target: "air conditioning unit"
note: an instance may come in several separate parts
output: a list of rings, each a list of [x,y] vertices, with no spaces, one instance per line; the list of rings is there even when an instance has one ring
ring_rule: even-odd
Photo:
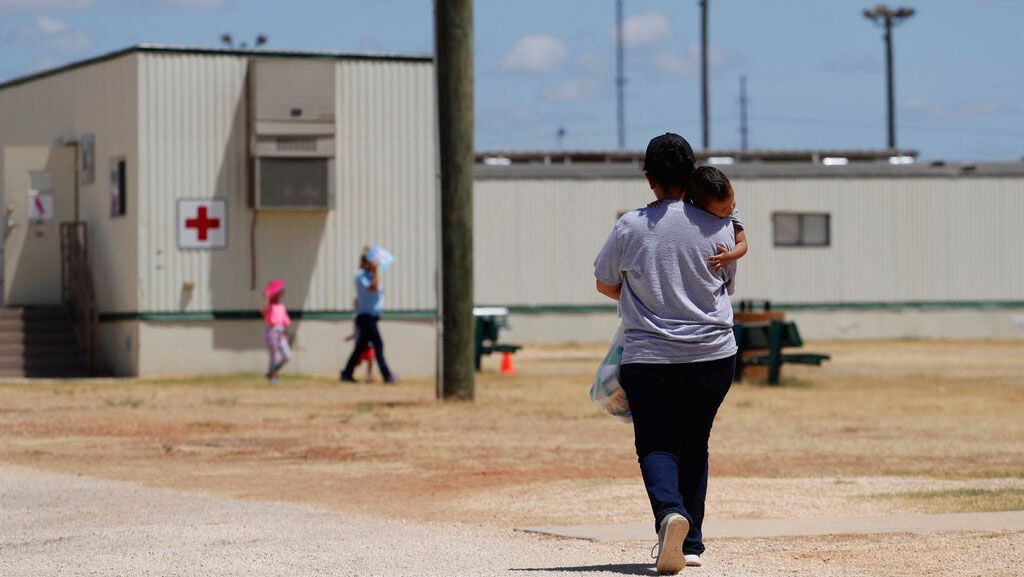
[[[328,60],[302,60],[290,58],[256,59],[251,63],[250,94],[251,127],[250,146],[253,161],[254,183],[252,205],[256,210],[301,211],[327,211],[334,207],[335,167],[335,63]]]

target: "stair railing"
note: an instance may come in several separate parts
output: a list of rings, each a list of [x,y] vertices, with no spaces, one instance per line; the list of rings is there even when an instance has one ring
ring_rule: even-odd
[[[95,365],[94,360],[97,328],[99,323],[95,300],[95,292],[88,255],[87,227],[85,222],[62,222],[60,226],[63,299],[71,314],[77,338],[85,356],[86,369],[90,375],[94,374]]]

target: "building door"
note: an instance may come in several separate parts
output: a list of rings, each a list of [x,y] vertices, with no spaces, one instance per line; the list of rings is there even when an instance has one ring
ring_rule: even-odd
[[[54,305],[62,302],[60,238],[60,223],[74,219],[76,162],[74,149],[70,147],[3,147],[0,162],[0,182],[4,214],[4,231],[0,242],[3,306]]]

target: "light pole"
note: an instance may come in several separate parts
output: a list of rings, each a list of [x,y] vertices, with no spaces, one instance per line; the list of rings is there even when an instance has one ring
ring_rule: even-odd
[[[888,127],[888,149],[896,150],[895,123],[894,86],[893,59],[892,28],[915,15],[915,9],[903,7],[892,9],[883,4],[879,4],[875,8],[863,10],[863,16],[885,30],[884,37],[886,48]]]
[[[626,144],[625,125],[625,118],[624,89],[626,82],[624,74],[623,21],[623,0],[616,0],[616,85],[617,107],[617,125],[618,145],[619,149],[625,149]]]
[[[708,0],[700,0],[699,4],[701,11],[701,67],[702,89],[702,123],[703,147],[706,151],[710,146],[709,115],[709,89],[708,66]]]

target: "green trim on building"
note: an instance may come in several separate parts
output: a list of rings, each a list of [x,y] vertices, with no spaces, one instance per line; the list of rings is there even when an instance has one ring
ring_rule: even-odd
[[[605,313],[615,313],[618,308],[614,305],[598,305],[540,305],[532,306],[518,305],[506,306],[511,314],[580,314]],[[505,306],[503,305],[493,305],[496,306]]]
[[[918,302],[850,302],[804,303],[772,303],[772,309],[782,311],[811,311],[830,312],[853,311],[894,311],[975,310],[991,311],[1024,309],[1024,301],[922,301]],[[99,317],[101,322],[135,321],[156,322],[202,322],[218,320],[261,320],[261,313],[257,310],[229,311],[174,312],[135,312],[101,313]],[[539,305],[533,306],[519,305],[507,306],[510,314],[525,315],[552,314],[605,314],[617,312],[614,305]],[[353,310],[297,310],[288,312],[294,320],[351,320],[354,314]],[[383,318],[387,320],[436,320],[436,311],[432,309],[386,311]]]
[[[133,312],[101,313],[98,319],[102,322],[141,321],[148,322],[205,322],[219,320],[261,320],[262,316],[259,310],[239,310],[240,311],[154,312]],[[355,312],[351,310],[334,311],[320,310],[298,310],[289,312],[290,317],[294,320],[331,320],[352,321]],[[437,316],[434,310],[403,310],[385,312],[383,319],[388,320],[432,320]]]
[[[855,302],[797,303],[772,303],[772,310],[811,311],[868,311],[872,310],[883,311],[912,310],[1001,310],[1024,309],[1024,301],[909,301],[907,302]]]
[[[772,310],[801,311],[865,311],[874,310],[885,311],[908,310],[1001,310],[1024,309],[1024,301],[909,301],[907,302],[846,302],[794,303],[772,302]],[[616,312],[616,305],[544,305],[530,306],[514,305],[507,307],[512,314],[579,314]],[[738,309],[738,302],[733,305]]]

